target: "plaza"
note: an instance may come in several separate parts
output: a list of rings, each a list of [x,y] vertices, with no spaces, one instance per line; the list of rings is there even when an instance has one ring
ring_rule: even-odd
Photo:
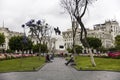
[[[51,0],[10,0],[0,0],[0,80],[120,80],[120,24],[119,26],[120,20],[120,15],[119,17],[120,11],[119,6],[120,0]]]

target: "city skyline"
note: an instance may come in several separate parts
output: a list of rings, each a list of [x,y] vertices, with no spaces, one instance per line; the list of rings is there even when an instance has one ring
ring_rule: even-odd
[[[14,31],[23,32],[21,25],[25,23],[31,19],[35,19],[36,20],[41,19],[45,19],[48,24],[54,27],[60,27],[61,32],[62,31],[65,31],[66,29],[71,28],[71,24],[69,15],[66,13],[64,13],[64,8],[63,10],[61,6],[60,8],[60,0],[51,0],[53,1],[47,0],[35,0],[37,1],[29,0],[0,0],[0,27],[2,27],[4,20],[4,26]],[[118,0],[98,0],[91,5],[89,5],[87,11],[83,20],[86,27],[89,28],[93,28],[93,25],[106,22],[104,21],[107,20],[117,20],[120,24],[120,9],[119,11],[120,4],[119,6],[120,1]]]

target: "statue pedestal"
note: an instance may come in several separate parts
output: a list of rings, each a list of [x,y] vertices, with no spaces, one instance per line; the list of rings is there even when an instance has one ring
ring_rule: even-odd
[[[63,38],[62,35],[56,35],[55,37],[56,41],[55,44],[56,54],[65,53],[66,52],[65,47],[65,43]]]

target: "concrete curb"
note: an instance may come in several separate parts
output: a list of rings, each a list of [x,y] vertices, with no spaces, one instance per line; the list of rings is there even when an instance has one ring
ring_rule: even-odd
[[[71,67],[73,68],[77,71],[103,71],[112,72],[116,72],[120,73],[120,71],[116,71],[110,70],[86,70],[78,69],[74,66]]]
[[[34,71],[38,71],[46,65],[46,63],[43,64],[43,65],[35,69]]]

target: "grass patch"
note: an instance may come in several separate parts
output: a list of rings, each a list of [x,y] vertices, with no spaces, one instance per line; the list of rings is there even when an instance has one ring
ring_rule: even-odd
[[[74,67],[78,70],[102,70],[115,71],[120,71],[120,59],[104,58],[94,57],[95,61],[97,66],[96,67],[92,67],[90,59],[90,57],[84,56],[76,56],[75,59],[76,66]]]
[[[40,58],[40,61],[38,57],[28,57],[28,58],[14,59],[10,60],[6,60],[0,61],[0,72],[7,72],[20,71],[32,71],[37,68],[42,66],[45,62],[45,58],[43,57]]]

